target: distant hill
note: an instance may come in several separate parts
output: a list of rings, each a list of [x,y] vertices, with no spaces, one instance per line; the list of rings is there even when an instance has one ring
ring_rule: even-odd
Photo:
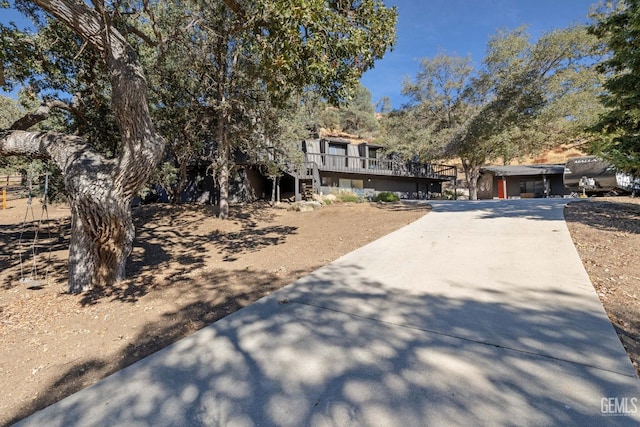
[[[564,164],[570,158],[584,156],[588,154],[582,149],[581,150],[582,142],[576,142],[574,143],[562,144],[542,153],[538,156],[534,157],[527,157],[520,160],[511,163],[517,165],[520,164]]]

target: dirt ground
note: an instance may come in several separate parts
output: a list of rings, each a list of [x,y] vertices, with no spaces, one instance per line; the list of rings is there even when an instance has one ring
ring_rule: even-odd
[[[68,207],[56,206],[47,208],[49,222],[40,226],[35,267],[38,281],[20,280],[35,275],[32,252],[33,228],[27,227],[22,240],[27,243],[22,254],[19,244],[25,213],[37,223],[43,215],[42,205],[34,202],[32,210],[22,200],[10,202],[10,210],[0,210],[0,392],[0,425],[14,422],[158,350],[357,248],[413,221],[429,212],[429,206],[407,206],[398,204],[336,203],[311,212],[296,212],[259,205],[232,207],[232,218],[226,221],[216,220],[210,207],[153,205],[135,208],[137,237],[127,271],[129,279],[116,289],[100,290],[80,295],[65,294],[66,258],[70,224]]]
[[[639,375],[640,375],[640,198],[617,197],[613,198],[593,198],[586,202],[569,204],[565,210],[565,217],[575,245],[597,293],[615,329]]]
[[[36,222],[43,216],[42,205],[35,202],[31,213],[22,199],[12,202],[7,210],[0,210],[0,383],[3,391],[0,395],[0,425],[10,424],[146,356],[277,289],[313,270],[428,213],[428,206],[387,205],[363,203],[337,203],[312,212],[295,212],[258,205],[232,208],[232,220],[219,221],[209,207],[157,205],[136,208],[137,239],[128,267],[128,279],[117,288],[76,295],[65,294],[65,261],[69,227],[69,210],[63,206],[51,206],[47,211],[49,222],[40,225],[35,266],[32,246],[34,227],[23,227],[25,214]],[[566,209],[567,221],[578,250],[606,309],[637,368],[640,362],[640,271],[638,267],[640,244],[640,199],[616,198],[572,204]],[[21,231],[24,247],[19,246]]]

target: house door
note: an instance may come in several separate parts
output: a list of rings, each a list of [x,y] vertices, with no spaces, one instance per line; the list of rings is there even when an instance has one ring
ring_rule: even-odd
[[[505,177],[500,178],[502,179],[497,180],[498,190],[498,198],[501,199],[506,199],[507,193],[507,181]]]

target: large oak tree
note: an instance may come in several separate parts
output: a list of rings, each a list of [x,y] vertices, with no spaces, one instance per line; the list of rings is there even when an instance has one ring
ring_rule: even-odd
[[[592,109],[601,82],[595,72],[592,57],[596,45],[594,37],[589,35],[584,27],[573,27],[545,34],[533,44],[524,28],[508,31],[499,31],[490,39],[482,66],[474,72],[469,58],[443,54],[422,60],[420,71],[414,79],[405,81],[404,92],[412,101],[405,108],[390,115],[386,123],[387,137],[391,149],[396,148],[406,156],[417,155],[428,161],[432,158],[460,158],[469,186],[470,199],[477,199],[477,183],[481,167],[499,159],[506,163],[517,157],[534,152],[546,144],[569,137],[569,129],[578,130],[594,118],[594,114],[585,114],[585,110]]]
[[[35,158],[51,159],[62,171],[72,213],[72,223],[69,262],[69,291],[78,292],[97,286],[110,286],[124,277],[126,260],[132,249],[134,234],[130,204],[162,157],[167,142],[154,125],[148,103],[148,83],[138,54],[125,35],[137,36],[141,44],[163,48],[161,29],[156,26],[151,2],[144,0],[137,4],[93,0],[89,3],[79,0],[38,0],[24,3],[35,5],[74,31],[84,42],[79,50],[92,49],[101,60],[110,85],[111,113],[118,132],[118,144],[110,157],[101,153],[79,136],[50,132],[29,132],[28,127],[39,120],[40,114],[33,114],[15,123],[12,129],[0,131],[0,156],[25,155]],[[351,93],[360,75],[382,56],[391,44],[396,10],[387,8],[379,1],[298,1],[288,0],[252,2],[225,0],[215,4],[237,18],[234,22],[249,26],[253,40],[247,52],[255,54],[253,65],[263,70],[264,75],[253,74],[256,86],[283,97],[310,86],[330,100],[337,102]],[[213,49],[228,30],[215,32],[215,21],[207,45]],[[231,102],[238,94],[227,86],[217,101],[223,104]],[[217,71],[224,70],[236,56],[232,55],[218,62]],[[218,114],[223,110],[213,108],[216,123],[234,118]],[[234,42],[217,52],[226,55]],[[205,28],[209,22],[195,20],[195,24]],[[71,59],[80,52],[67,52]],[[132,22],[130,17],[143,17],[137,22]]]
[[[0,133],[0,154],[5,155],[27,155],[31,157],[51,159],[62,171],[72,214],[71,236],[69,252],[69,290],[74,293],[89,289],[94,285],[109,285],[124,278],[126,260],[132,248],[134,231],[130,208],[131,201],[145,182],[163,153],[165,141],[152,124],[146,97],[147,83],[136,54],[124,37],[112,24],[109,13],[102,2],[93,2],[94,8],[81,1],[69,0],[39,0],[33,2],[77,33],[104,60],[111,84],[113,113],[121,141],[120,151],[116,157],[108,158],[99,153],[79,137],[51,132],[31,132],[23,130],[5,130]]]

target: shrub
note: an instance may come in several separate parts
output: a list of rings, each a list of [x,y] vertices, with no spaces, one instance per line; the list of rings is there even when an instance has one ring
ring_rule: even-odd
[[[348,193],[344,192],[337,195],[337,199],[342,202],[360,202],[360,198],[356,194],[352,193]]]
[[[400,200],[399,196],[397,194],[390,192],[381,192],[376,196],[375,201],[378,202],[396,202]]]
[[[340,202],[349,202],[360,203],[365,201],[364,197],[351,190],[347,189],[336,189],[331,192],[331,195],[333,195],[335,201]]]

